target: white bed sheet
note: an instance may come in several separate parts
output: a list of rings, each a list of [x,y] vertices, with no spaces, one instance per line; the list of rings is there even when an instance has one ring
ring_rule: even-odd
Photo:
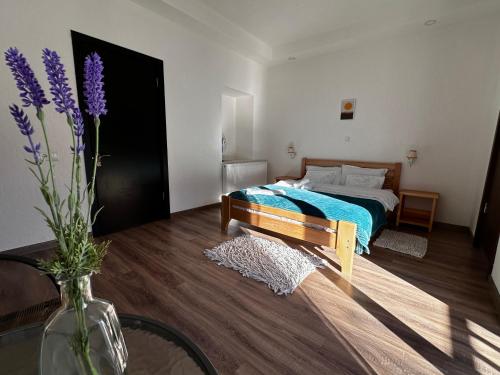
[[[352,186],[325,184],[314,184],[309,181],[298,180],[285,180],[277,182],[276,185],[322,192],[349,196],[376,200],[383,205],[386,211],[393,211],[395,207],[399,204],[399,198],[389,189],[376,189]]]

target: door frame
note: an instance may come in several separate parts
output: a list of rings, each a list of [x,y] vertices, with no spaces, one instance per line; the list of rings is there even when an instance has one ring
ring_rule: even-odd
[[[494,180],[494,172],[496,169],[496,164],[498,161],[498,155],[500,151],[500,111],[499,113],[496,130],[495,131],[494,140],[490,155],[488,168],[479,211],[473,242],[473,246],[477,248],[480,246],[482,238],[482,231],[481,229],[484,224],[485,217],[484,212],[485,207],[487,198],[491,192],[492,187]]]
[[[170,201],[169,186],[168,163],[168,155],[165,100],[164,73],[164,67],[163,60],[96,38],[90,36],[71,29],[71,39],[72,39],[75,76],[77,84],[77,89],[83,87],[83,75],[76,73],[78,68],[83,71],[84,62],[76,60],[79,58],[73,45],[80,43],[97,43],[105,45],[108,49],[119,49],[121,53],[137,55],[148,59],[154,64],[157,75],[157,100],[164,105],[159,105],[158,121],[156,125],[161,135],[160,146],[160,159],[162,176],[163,194],[163,205],[164,219],[170,218]],[[84,149],[85,168],[87,180],[92,177],[93,153],[89,146]],[[89,129],[93,129],[93,125],[87,124],[83,137],[86,144],[90,144],[91,139]],[[101,206],[98,194],[96,190],[94,204],[92,208],[92,215],[94,215]],[[82,112],[85,105],[83,94],[81,90],[77,90],[77,100]],[[98,220],[92,227],[92,231],[98,234],[100,231],[98,227]]]

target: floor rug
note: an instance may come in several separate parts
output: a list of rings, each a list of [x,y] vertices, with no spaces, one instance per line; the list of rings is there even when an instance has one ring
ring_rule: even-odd
[[[374,245],[380,247],[389,249],[398,252],[420,258],[423,258],[427,252],[428,242],[427,238],[416,235],[406,233],[387,229],[385,229],[379,237],[375,240]]]
[[[304,253],[299,250],[265,239],[249,235],[244,235],[224,242],[212,249],[205,250],[205,255],[220,265],[239,271],[242,275],[265,283],[277,294],[291,294],[299,286],[302,281],[318,267],[324,268],[326,261],[314,255]]]

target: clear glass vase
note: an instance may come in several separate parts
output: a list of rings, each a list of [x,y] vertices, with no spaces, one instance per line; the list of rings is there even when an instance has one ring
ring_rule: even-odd
[[[108,301],[92,297],[90,274],[77,278],[60,282],[62,307],[56,310],[46,323],[41,343],[40,364],[40,375],[93,375],[124,374],[128,355],[122,334],[120,324],[113,305]]]

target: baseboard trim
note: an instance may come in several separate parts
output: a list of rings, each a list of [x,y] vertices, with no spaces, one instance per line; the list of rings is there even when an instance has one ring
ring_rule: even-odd
[[[52,240],[44,242],[25,246],[3,251],[0,253],[5,254],[24,256],[31,255],[31,254],[39,252],[55,250],[57,248],[58,244],[56,240]]]
[[[2,251],[0,251],[2,254],[6,254],[22,256],[28,256],[34,253],[54,250],[57,248],[58,244],[56,240],[52,240],[43,242],[11,249]],[[194,212],[206,209],[220,207],[221,203],[219,202],[194,208],[173,213],[169,214],[173,218],[190,214]]]
[[[458,232],[462,232],[470,234],[470,228],[465,226],[458,225],[441,222],[434,222],[433,227],[438,228],[445,229]]]
[[[174,212],[176,213],[172,213],[169,215],[173,218],[186,215],[186,214],[190,214],[197,211],[213,208],[217,208],[221,206],[221,203],[219,202],[215,203],[214,203],[186,210],[180,211]]]
[[[5,254],[20,255],[28,255],[39,252],[53,250],[57,248],[57,242],[58,241],[54,240],[44,242],[20,247],[8,250],[3,251],[1,252]],[[183,216],[190,214],[197,211],[213,208],[217,208],[221,206],[221,202],[216,202],[218,203],[214,203],[190,209],[176,212],[169,215],[173,218]],[[445,223],[441,222],[435,222],[434,227],[442,228],[459,232],[465,232],[470,233],[470,228],[463,226],[452,224]],[[499,308],[500,306],[500,295],[499,297]],[[498,296],[498,292],[493,284],[497,293]]]
[[[497,314],[497,318],[500,323],[500,294],[490,274],[488,277],[488,281],[490,285],[490,289],[493,301]]]

